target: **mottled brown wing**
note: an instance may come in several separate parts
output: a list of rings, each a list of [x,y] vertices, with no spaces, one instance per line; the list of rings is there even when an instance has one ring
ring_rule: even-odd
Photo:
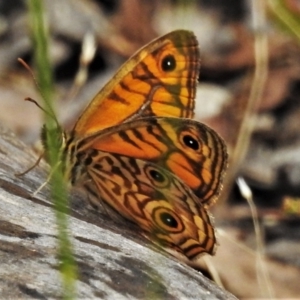
[[[84,164],[83,175],[87,180],[85,186],[92,196],[93,204],[100,205],[103,200],[127,219],[137,224],[146,234],[152,240],[172,253],[177,252],[192,260],[205,252],[210,254],[214,253],[216,241],[213,227],[208,214],[204,207],[199,203],[191,190],[178,178],[173,174],[155,164],[128,157],[95,150],[86,151],[82,163]]]

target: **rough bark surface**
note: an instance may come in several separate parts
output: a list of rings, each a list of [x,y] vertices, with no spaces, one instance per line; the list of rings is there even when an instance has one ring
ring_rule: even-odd
[[[72,209],[69,226],[79,271],[79,278],[77,282],[77,298],[124,299],[237,299],[223,290],[207,279],[199,272],[157,249],[140,235],[131,225],[122,226],[106,214],[90,210],[77,194],[72,194]],[[22,171],[35,162],[37,156],[24,145],[12,134],[0,128],[0,285],[0,299],[23,299],[27,298],[40,299],[60,298],[61,294],[57,255],[57,235],[55,221],[48,186],[34,197],[30,196],[47,177],[46,167],[43,162],[31,172],[21,177],[16,177],[14,173]]]

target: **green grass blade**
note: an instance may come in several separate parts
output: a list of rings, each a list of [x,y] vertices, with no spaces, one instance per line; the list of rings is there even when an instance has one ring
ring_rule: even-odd
[[[34,53],[34,58],[37,75],[37,80],[44,102],[44,106],[48,114],[45,113],[46,139],[46,154],[50,165],[52,169],[51,184],[51,195],[53,200],[58,230],[58,258],[60,262],[60,271],[62,279],[63,295],[63,299],[73,299],[75,296],[75,286],[77,275],[77,270],[75,260],[72,252],[72,245],[68,233],[68,215],[69,211],[68,202],[68,194],[66,184],[63,173],[63,169],[60,156],[62,132],[58,126],[55,116],[53,108],[53,91],[54,91],[52,70],[49,55],[49,34],[45,18],[43,3],[41,0],[28,0],[29,17]]]

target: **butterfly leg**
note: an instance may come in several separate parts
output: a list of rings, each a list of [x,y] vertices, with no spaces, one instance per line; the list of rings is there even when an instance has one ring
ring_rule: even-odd
[[[35,168],[38,164],[39,165],[40,162],[43,157],[44,157],[45,151],[43,151],[41,155],[40,155],[35,163],[30,167],[24,171],[20,173],[15,173],[14,175],[18,177],[24,176],[25,175]]]
[[[30,195],[33,197],[34,197],[49,183],[54,173],[57,169],[60,164],[60,162],[56,164],[57,165],[53,167],[47,177],[46,181],[41,184],[36,191],[35,191]]]

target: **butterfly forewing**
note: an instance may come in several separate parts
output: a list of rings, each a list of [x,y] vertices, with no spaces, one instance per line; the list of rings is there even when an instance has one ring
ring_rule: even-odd
[[[179,30],[170,33],[155,40],[146,46],[127,61],[120,69],[113,78],[95,97],[91,102],[78,120],[74,128],[74,132],[78,135],[83,135],[90,134],[115,125],[145,116],[158,115],[163,116],[186,117],[192,117],[193,113],[197,79],[199,74],[200,62],[200,57],[198,43],[193,33],[185,30]]]

